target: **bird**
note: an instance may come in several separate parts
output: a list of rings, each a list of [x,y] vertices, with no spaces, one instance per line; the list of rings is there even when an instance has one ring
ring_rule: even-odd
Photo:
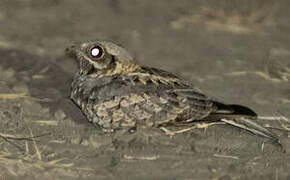
[[[74,103],[78,106],[86,117],[88,121],[101,129],[105,132],[114,132],[120,130],[128,132],[134,132],[140,128],[159,128],[163,130],[167,133],[171,133],[170,127],[176,127],[180,130],[174,132],[183,132],[194,127],[205,127],[208,125],[221,123],[227,124],[241,128],[256,134],[276,141],[278,139],[277,135],[256,122],[257,118],[257,114],[251,109],[243,105],[227,104],[217,101],[194,89],[190,83],[174,74],[158,68],[150,67],[139,64],[124,47],[110,41],[105,41],[95,40],[76,43],[66,48],[67,54],[79,63],[79,69],[76,73],[71,84],[71,90],[70,97]]]

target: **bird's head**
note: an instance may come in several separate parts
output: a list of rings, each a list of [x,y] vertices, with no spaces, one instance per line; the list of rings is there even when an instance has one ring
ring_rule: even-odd
[[[134,64],[132,56],[123,48],[111,42],[105,41],[88,41],[90,42],[85,42],[77,44],[72,45],[66,49],[67,53],[77,60],[80,66],[80,74],[85,75],[95,73],[108,72],[123,71],[120,68],[127,65]]]

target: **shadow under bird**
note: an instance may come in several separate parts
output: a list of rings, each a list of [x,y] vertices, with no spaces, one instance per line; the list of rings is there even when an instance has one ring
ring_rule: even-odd
[[[190,84],[186,81],[169,72],[155,68],[148,67],[140,65],[134,61],[131,55],[122,47],[111,42],[103,41],[91,41],[73,45],[66,50],[79,64],[79,72],[77,72],[71,85],[71,93],[70,97],[79,107],[90,122],[99,127],[104,131],[109,132],[117,130],[124,130],[133,131],[140,127],[155,127],[164,129],[169,127],[193,127],[197,124],[210,124],[216,122],[221,122],[245,129],[253,133],[278,141],[277,136],[273,133],[255,122],[257,115],[254,111],[244,106],[227,104],[215,101],[203,94],[194,90]]]

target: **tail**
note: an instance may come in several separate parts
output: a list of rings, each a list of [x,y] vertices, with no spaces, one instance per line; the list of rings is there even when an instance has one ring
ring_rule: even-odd
[[[274,141],[279,141],[278,137],[274,133],[263,127],[255,122],[255,119],[257,119],[257,114],[252,110],[244,106],[238,105],[226,105],[218,102],[214,102],[217,108],[217,110],[209,115],[209,117],[212,117],[220,119],[219,120],[232,125],[249,131],[255,134],[272,139]]]

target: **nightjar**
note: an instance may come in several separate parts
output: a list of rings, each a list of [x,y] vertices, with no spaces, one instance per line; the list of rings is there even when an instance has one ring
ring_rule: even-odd
[[[143,66],[136,63],[130,54],[123,48],[111,42],[103,41],[91,41],[73,45],[66,50],[79,64],[79,72],[77,72],[71,85],[71,93],[70,97],[74,102],[79,107],[90,122],[99,127],[104,131],[109,132],[122,129],[123,130],[133,131],[140,127],[167,127],[182,126],[189,127],[199,122],[207,123],[214,122],[224,122],[272,139],[277,139],[276,135],[255,122],[257,116],[255,112],[248,108],[240,105],[230,105],[215,101],[203,94],[194,90],[190,84],[186,81],[169,72],[160,69]]]

